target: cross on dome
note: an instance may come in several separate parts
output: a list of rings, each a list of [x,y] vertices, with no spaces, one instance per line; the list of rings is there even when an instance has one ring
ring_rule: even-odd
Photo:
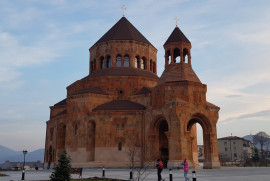
[[[125,17],[125,14],[126,8],[124,4],[121,8],[123,11],[123,17]]]
[[[175,19],[176,21],[176,27],[178,27],[178,23],[179,19],[176,15]]]

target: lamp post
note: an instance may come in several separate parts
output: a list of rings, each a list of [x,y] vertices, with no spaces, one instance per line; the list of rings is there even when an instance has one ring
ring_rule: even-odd
[[[24,179],[25,177],[25,169],[24,171],[25,163],[25,155],[27,154],[27,150],[23,150],[24,158],[23,168],[22,173],[22,179],[20,180],[26,180]]]

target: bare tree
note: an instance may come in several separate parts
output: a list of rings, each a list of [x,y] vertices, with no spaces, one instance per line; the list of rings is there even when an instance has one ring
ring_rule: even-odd
[[[264,146],[269,144],[270,143],[270,139],[269,135],[268,135],[264,132],[261,132],[257,133],[255,136],[254,134],[253,141],[255,145],[259,144],[261,148],[261,157],[263,153],[263,148]]]
[[[141,181],[146,179],[146,178],[149,174],[149,169],[153,167],[153,160],[151,160],[147,153],[147,151],[150,147],[149,148],[148,144],[143,143],[137,139],[128,139],[133,141],[129,143],[129,146],[127,151],[129,156],[130,165],[130,168],[134,174],[134,181]]]

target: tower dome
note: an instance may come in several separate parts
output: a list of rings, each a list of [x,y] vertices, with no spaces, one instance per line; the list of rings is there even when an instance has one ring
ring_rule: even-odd
[[[165,53],[165,69],[160,78],[158,84],[161,84],[167,82],[185,81],[189,81],[201,83],[199,79],[193,70],[191,64],[191,55],[190,51],[191,47],[191,43],[188,39],[183,33],[177,25],[167,40],[164,45]]]
[[[89,49],[90,53],[90,76],[111,75],[121,75],[125,76],[129,74],[132,75],[139,75],[156,76],[156,58],[157,50],[136,28],[124,17],[123,17],[108,31]],[[123,74],[120,73],[123,72]]]

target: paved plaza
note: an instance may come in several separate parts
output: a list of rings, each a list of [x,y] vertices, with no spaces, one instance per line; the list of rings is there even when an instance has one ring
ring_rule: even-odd
[[[258,168],[252,167],[223,167],[219,169],[200,169],[196,170],[197,181],[270,181],[270,167],[262,167]],[[49,176],[53,170],[49,170],[45,169],[46,170],[32,171],[26,171],[25,176],[25,180],[49,180]],[[129,169],[106,169],[105,173],[107,178],[117,178],[127,180],[129,179]],[[21,171],[0,171],[0,173],[5,173],[11,176],[5,177],[0,177],[0,181],[9,181],[11,180],[16,181],[21,180]],[[87,178],[96,176],[98,177],[102,177],[102,168],[93,168],[91,169],[84,169],[82,174],[83,178]],[[172,170],[173,176],[173,181],[184,181],[183,174],[183,169],[177,169]],[[158,180],[157,179],[156,169],[151,169],[147,171],[147,176],[145,180],[154,181]],[[164,169],[162,173],[162,177],[167,181],[169,181],[169,169]],[[78,178],[78,175],[74,174],[71,178]],[[191,178],[191,172],[194,170],[190,169],[189,178]]]

